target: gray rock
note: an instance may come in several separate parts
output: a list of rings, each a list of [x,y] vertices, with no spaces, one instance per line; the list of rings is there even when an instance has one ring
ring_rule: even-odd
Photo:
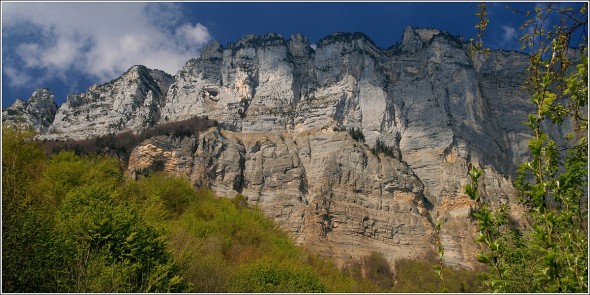
[[[257,204],[267,215],[272,217],[285,229],[291,232],[298,243],[304,244],[325,253],[342,263],[352,257],[359,258],[369,255],[371,251],[380,250],[392,261],[399,259],[425,255],[432,250],[432,227],[422,194],[423,185],[413,174],[407,165],[394,158],[379,154],[373,155],[366,146],[354,141],[347,132],[337,132],[317,129],[299,133],[286,134],[224,131],[213,128],[196,136],[183,138],[161,136],[147,140],[135,148],[130,157],[129,172],[133,176],[146,169],[161,169],[174,173],[187,175],[195,185],[211,187],[217,194],[230,197],[238,193],[244,194],[252,205]]]
[[[68,96],[67,101],[60,106],[49,132],[40,136],[41,138],[54,139],[81,139],[129,130],[140,131],[155,125],[159,121],[161,108],[169,86],[173,80],[171,76],[159,70],[150,70],[143,66],[133,66],[119,78],[104,84],[91,86],[87,92]]]
[[[27,126],[33,128],[36,132],[41,133],[45,132],[51,125],[56,115],[57,110],[57,106],[53,99],[55,98],[49,89],[42,88],[34,91],[31,96],[26,102],[20,99],[18,99],[10,106],[2,111],[2,122],[8,124],[13,124],[23,127]]]

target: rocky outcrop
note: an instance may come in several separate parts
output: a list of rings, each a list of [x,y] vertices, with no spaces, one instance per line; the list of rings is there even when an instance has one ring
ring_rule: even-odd
[[[175,82],[171,87],[162,112],[161,122],[184,119],[197,115],[206,115],[217,120],[227,129],[238,131],[283,131],[291,123],[295,97],[293,90],[294,68],[286,41],[280,36],[273,33],[259,37],[248,34],[236,43],[229,44],[227,48],[222,48],[219,43],[214,42],[204,49],[199,59],[189,61],[175,77]]]
[[[51,139],[81,139],[129,130],[140,131],[152,126],[158,122],[163,101],[172,82],[172,77],[161,71],[148,69],[143,66],[133,66],[119,78],[101,85],[93,85],[87,92],[68,96],[67,101],[61,105],[47,134],[42,134],[40,138]]]
[[[4,123],[17,125],[22,127],[27,126],[31,126],[36,132],[41,133],[46,132],[54,120],[57,110],[57,106],[53,99],[54,99],[53,95],[49,89],[42,88],[34,91],[31,96],[26,102],[20,99],[18,99],[10,106],[2,111],[2,122]]]
[[[106,84],[93,86],[85,93],[71,96],[59,109],[51,125],[41,129],[41,138],[81,138],[129,130],[139,131],[152,126],[203,115],[219,122],[219,126],[193,137],[161,136],[146,140],[135,148],[129,160],[129,172],[138,176],[144,169],[164,170],[189,176],[194,184],[209,186],[222,195],[241,193],[293,233],[297,241],[343,261],[373,251],[386,253],[391,262],[402,257],[418,256],[434,250],[432,236],[434,220],[442,221],[442,241],[447,262],[452,265],[475,266],[473,238],[475,229],[469,214],[472,204],[463,193],[469,164],[485,168],[481,189],[492,202],[515,202],[512,180],[517,165],[528,157],[529,130],[522,123],[533,109],[520,87],[525,79],[528,56],[517,52],[493,51],[488,55],[472,56],[462,38],[438,30],[407,27],[400,43],[386,50],[380,49],[363,33],[335,33],[320,40],[314,50],[303,35],[292,35],[288,41],[278,34],[250,35],[226,46],[214,41],[202,51],[200,57],[190,60],[174,77],[136,65],[121,77]],[[363,134],[364,141],[354,141],[346,131],[354,128]],[[6,113],[23,113],[26,103],[18,101]],[[513,218],[518,221],[519,209],[514,205]]]
[[[369,255],[371,251],[382,251],[392,262],[398,259],[423,256],[432,251],[433,231],[429,213],[423,197],[423,185],[407,165],[397,159],[381,154],[372,154],[366,146],[352,139],[347,132],[336,132],[330,129],[314,129],[298,133],[240,133],[213,128],[196,136],[188,137],[169,137],[163,136],[149,139],[135,148],[130,157],[129,173],[134,174],[146,169],[155,170],[161,169],[174,173],[187,175],[198,186],[206,185],[223,195],[232,196],[241,192],[251,203],[258,204],[266,214],[275,218],[279,225],[291,232],[298,242],[332,257],[342,264],[351,258],[358,258]]]

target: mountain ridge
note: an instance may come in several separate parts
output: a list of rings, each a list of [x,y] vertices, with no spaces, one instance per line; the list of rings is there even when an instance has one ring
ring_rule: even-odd
[[[145,140],[131,150],[128,171],[131,175],[142,169],[165,170],[172,173],[187,175],[196,186],[209,186],[222,195],[244,194],[251,203],[258,203],[266,214],[273,217],[285,228],[289,229],[299,243],[307,245],[345,264],[348,259],[376,251],[386,253],[391,263],[403,258],[424,256],[433,251],[434,219],[442,220],[446,263],[474,268],[477,249],[474,243],[475,228],[469,213],[472,205],[461,189],[468,181],[466,173],[468,165],[484,167],[483,193],[495,202],[512,202],[513,218],[518,221],[519,211],[511,181],[516,165],[528,157],[527,141],[530,137],[527,127],[520,124],[533,109],[520,86],[526,76],[528,56],[521,53],[491,50],[490,55],[471,55],[467,44],[461,38],[439,30],[406,27],[400,45],[381,50],[363,33],[335,33],[324,38],[314,50],[303,35],[294,35],[288,40],[273,32],[262,36],[248,35],[224,47],[216,40],[204,48],[200,57],[189,60],[174,76],[135,65],[120,77],[104,84],[92,86],[87,92],[71,96],[57,109],[52,125],[40,130],[39,139],[79,139],[129,131],[139,132],[163,124],[199,116],[218,121],[220,126],[188,135],[160,135]],[[374,151],[378,143],[398,155],[399,159]],[[362,133],[364,140],[358,141],[345,131],[354,129]],[[3,122],[10,119],[8,109],[3,111]]]

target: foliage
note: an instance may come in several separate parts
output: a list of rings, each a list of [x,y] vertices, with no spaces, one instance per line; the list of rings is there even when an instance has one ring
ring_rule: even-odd
[[[30,190],[30,185],[37,181],[45,164],[45,158],[36,144],[30,140],[35,133],[31,130],[26,130],[22,131],[15,128],[3,125],[2,130],[2,204],[3,216],[11,216],[6,214],[10,212],[20,211],[27,208],[33,202]]]
[[[3,212],[3,292],[172,292],[185,291],[187,286],[177,274],[178,266],[167,249],[165,236],[159,231],[147,225],[138,212],[116,198],[116,191],[123,183],[122,171],[118,160],[96,156],[80,157],[71,152],[60,152],[47,161],[39,147],[31,141],[32,133],[15,130],[3,129],[3,210],[10,209]]]
[[[115,156],[122,160],[124,164],[128,163],[129,156],[133,148],[143,141],[150,138],[158,136],[189,137],[195,135],[214,126],[218,126],[218,122],[214,120],[209,120],[207,116],[203,117],[197,116],[186,120],[170,122],[158,125],[144,130],[137,134],[131,131],[122,132],[117,134],[109,134],[92,138],[81,140],[49,141],[45,140],[40,145],[47,155],[53,154],[63,150],[72,151],[79,155],[98,154]]]
[[[349,129],[348,131],[351,137],[356,141],[363,143],[365,142],[365,137],[363,133],[361,128],[357,129],[353,127],[354,128]]]
[[[128,182],[121,194],[121,197],[137,206],[140,211],[147,220],[152,221],[165,220],[180,216],[186,209],[197,197],[192,186],[186,179],[179,177],[173,177],[163,172],[156,172],[145,178],[141,178],[136,182]]]
[[[443,271],[444,265],[444,248],[440,239],[441,225],[440,221],[437,220],[435,224],[435,238],[438,255],[439,264],[434,266],[433,268],[435,273],[436,273],[440,280],[442,285],[441,288],[441,292],[448,292]]]
[[[238,194],[231,198],[219,198],[208,189],[193,190],[187,179],[180,177],[172,177],[162,173],[155,173],[136,181],[128,182],[120,194],[141,213],[152,226],[165,230],[169,236],[168,247],[179,262],[181,275],[191,286],[190,292],[264,291],[269,292],[346,291],[358,291],[360,283],[344,275],[333,265],[301,249],[294,244],[291,237],[279,229],[277,225],[257,208],[251,208],[245,196]],[[174,214],[163,204],[162,193],[174,187],[183,194],[174,193],[175,198],[183,199],[181,210]]]
[[[363,40],[368,42],[375,47],[378,48],[378,47],[372,39],[365,34],[361,32],[348,33],[346,32],[338,32],[324,37],[318,41],[318,46],[326,46],[333,43],[340,42],[351,42],[357,40]]]
[[[333,262],[317,254],[307,251],[307,257],[306,262],[311,265],[316,272],[320,276],[320,280],[327,286],[328,291],[333,292],[358,293],[373,293],[387,291],[380,289],[373,282],[362,277],[360,264],[355,263],[356,268],[353,272],[349,271],[350,268],[345,268],[341,271],[337,271],[337,269]]]
[[[366,263],[367,275],[367,279],[373,282],[382,289],[386,290],[392,287],[394,282],[393,279],[393,273],[388,262],[382,254],[378,252],[372,252],[367,258]]]
[[[92,185],[78,188],[67,194],[57,215],[57,227],[66,238],[63,246],[71,250],[68,258],[72,263],[70,271],[75,280],[74,292],[167,292],[182,291],[186,287],[176,273],[177,267],[166,249],[165,238],[156,230],[146,225],[137,212],[123,204],[117,204],[108,189],[98,185]]]
[[[336,132],[340,132],[347,131],[352,138],[356,141],[363,143],[365,142],[365,137],[362,131],[362,128],[356,129],[355,127],[349,128],[344,127],[346,126],[337,126],[332,129]],[[386,146],[381,142],[382,144],[383,152],[387,152],[388,150]],[[376,152],[380,152],[378,151],[374,151],[374,153]]]
[[[514,185],[518,190],[518,199],[526,209],[526,218],[531,228],[523,230],[509,227],[508,208],[503,206],[493,209],[489,202],[484,202],[478,192],[477,182],[482,171],[476,168],[470,171],[472,183],[466,187],[466,193],[479,204],[473,215],[478,220],[481,236],[476,240],[484,245],[484,250],[477,256],[477,260],[491,267],[484,275],[484,282],[489,291],[500,292],[588,292],[588,273],[587,188],[588,144],[587,139],[588,67],[587,48],[583,43],[579,49],[582,56],[577,60],[570,60],[570,41],[573,34],[587,26],[587,2],[578,9],[566,8],[556,8],[551,4],[536,7],[534,12],[526,13],[533,16],[521,28],[531,30],[521,38],[524,47],[532,51],[526,87],[536,108],[535,113],[529,115],[527,124],[533,135],[528,144],[532,159],[520,165]],[[544,24],[553,13],[559,17],[559,23],[551,29],[545,29]],[[563,137],[549,131],[553,124],[572,131]],[[571,65],[573,61],[577,63],[573,72]]]
[[[59,289],[60,281],[64,280],[64,276],[61,271],[61,262],[58,258],[62,254],[58,246],[60,242],[59,238],[55,236],[52,230],[51,220],[44,213],[38,196],[34,194],[34,186],[38,181],[46,164],[46,160],[40,149],[31,139],[34,134],[31,130],[20,130],[2,125],[2,272],[3,292],[24,292],[31,291],[35,288],[40,291],[53,292]],[[51,281],[45,280],[48,277],[55,278]]]
[[[476,208],[474,208],[471,214],[478,222],[479,235],[476,240],[476,242],[483,244],[484,248],[475,256],[478,262],[486,264],[491,267],[491,271],[483,275],[484,281],[487,287],[493,290],[498,287],[499,283],[507,284],[506,276],[508,269],[505,264],[505,257],[503,257],[502,252],[514,247],[521,240],[509,240],[502,236],[503,230],[507,225],[509,221],[508,216],[508,205],[502,204],[499,209],[495,210],[491,209],[491,204],[482,198],[479,193],[479,179],[483,174],[483,170],[474,166],[469,172],[471,183],[465,186],[465,192],[470,198],[476,202]],[[489,281],[490,274],[496,275],[499,281]]]
[[[395,147],[389,146],[386,145],[382,139],[378,138],[376,141],[376,143],[375,147],[371,149],[372,154],[376,154],[381,153],[392,158],[398,158],[399,160],[399,155],[396,150]]]
[[[252,36],[252,38],[244,39],[241,40],[236,43],[232,43],[228,44],[228,48],[232,49],[232,54],[242,49],[250,47],[258,48],[262,47],[262,48],[279,44],[285,44],[285,40],[280,34],[272,33],[268,33],[260,36]]]
[[[295,245],[291,236],[283,231],[255,205],[249,203],[247,197],[239,194],[231,198],[220,198],[207,189],[195,190],[186,177],[177,177],[157,172],[136,180],[124,178],[121,162],[114,157],[95,155],[81,156],[72,151],[61,151],[47,159],[31,138],[33,134],[7,130],[3,135],[3,201],[19,210],[3,212],[3,291],[20,292],[295,292],[381,292],[393,290],[394,273],[382,255],[375,253],[367,257],[352,272],[342,272],[329,260]],[[448,286],[455,286],[451,278]]]
[[[279,263],[274,259],[266,258],[268,259],[262,259],[237,270],[229,290],[233,292],[264,293],[309,292],[318,293],[327,291],[326,286],[320,282],[319,278],[314,273],[311,268],[300,265],[291,265],[283,263]]]
[[[483,37],[485,36],[485,32],[490,19],[487,18],[487,3],[483,2],[478,5],[478,10],[475,14],[478,18],[478,23],[474,26],[478,31],[476,35],[477,40],[470,39],[470,50],[472,55],[477,52],[482,52],[488,56],[490,52],[490,49],[484,47]]]
[[[52,156],[49,161],[48,165],[35,188],[38,194],[43,195],[42,201],[48,213],[53,213],[57,208],[67,193],[77,188],[93,184],[102,186],[112,191],[121,184],[122,178],[121,168],[118,161],[112,158],[96,156],[90,156],[83,158],[75,155],[75,153],[70,151],[64,151]]]
[[[431,270],[439,264],[434,260],[406,260],[397,261],[394,269],[396,284],[388,291],[398,293],[441,293],[440,279],[438,275]],[[476,271],[465,269],[454,269],[447,266],[442,266],[442,273],[445,279],[445,286],[449,292],[455,293],[464,292],[468,293],[481,292],[480,288],[481,282],[477,275]]]

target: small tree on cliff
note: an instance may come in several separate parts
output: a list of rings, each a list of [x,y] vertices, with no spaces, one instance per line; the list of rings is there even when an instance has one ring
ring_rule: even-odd
[[[560,8],[550,4],[538,6],[532,12],[520,12],[532,17],[520,28],[529,32],[521,38],[522,48],[531,51],[526,88],[531,96],[531,101],[536,107],[526,123],[534,136],[529,142],[531,160],[521,164],[514,184],[518,191],[519,200],[526,210],[527,229],[508,228],[508,208],[504,206],[494,210],[479,197],[477,182],[483,171],[475,168],[470,171],[471,183],[465,187],[465,192],[479,204],[473,215],[478,220],[480,235],[476,241],[484,244],[484,249],[477,256],[477,260],[491,267],[484,275],[484,282],[490,292],[588,292],[588,220],[587,169],[588,165],[587,118],[588,89],[587,24],[587,2],[577,8]],[[548,131],[552,124],[567,126],[571,132],[560,138],[552,138]],[[569,48],[573,36],[579,37],[583,42],[578,49],[582,57],[572,60],[569,55],[573,49]],[[559,18],[558,24],[549,29],[545,29],[547,20],[555,16]],[[487,8],[483,5],[479,13]]]

